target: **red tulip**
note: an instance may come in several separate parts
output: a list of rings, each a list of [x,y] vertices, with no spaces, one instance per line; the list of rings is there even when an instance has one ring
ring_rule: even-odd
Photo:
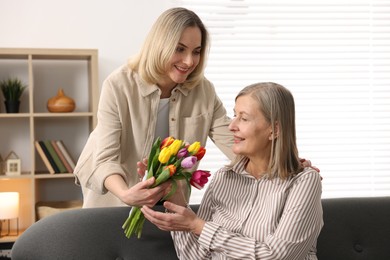
[[[167,147],[173,143],[175,139],[171,136],[167,137],[161,142],[160,149],[161,150],[166,147]]]
[[[198,189],[202,189],[208,181],[208,177],[212,176],[211,175],[209,171],[200,170],[196,170],[192,175],[190,182],[190,184]]]
[[[206,149],[204,147],[200,147],[198,151],[195,155],[196,156],[198,161],[202,159],[204,156],[206,152]]]

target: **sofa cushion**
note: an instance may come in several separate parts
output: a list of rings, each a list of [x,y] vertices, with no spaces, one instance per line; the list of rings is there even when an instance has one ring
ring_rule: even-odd
[[[317,246],[318,251],[317,255],[319,260],[358,260],[362,259],[373,260],[385,260],[390,259],[390,197],[366,197],[362,198],[348,198],[322,199],[323,210],[324,226],[318,239]]]

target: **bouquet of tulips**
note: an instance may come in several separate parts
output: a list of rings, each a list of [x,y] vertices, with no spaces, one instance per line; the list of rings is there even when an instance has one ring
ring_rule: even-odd
[[[195,142],[191,144],[187,144],[182,140],[176,139],[172,137],[167,137],[162,142],[160,138],[156,139],[149,156],[147,168],[146,179],[153,177],[155,177],[155,182],[150,188],[156,187],[166,181],[171,180],[172,184],[170,192],[161,200],[167,199],[175,193],[177,188],[177,184],[176,180],[185,180],[189,191],[191,191],[191,185],[199,189],[203,188],[207,182],[210,175],[209,171],[204,171],[200,170],[192,171],[191,170],[203,157],[206,151],[204,147],[201,146],[200,142]],[[127,238],[134,234],[139,238],[141,237],[143,225],[145,220],[145,218],[139,207],[132,207],[129,215],[122,227]]]

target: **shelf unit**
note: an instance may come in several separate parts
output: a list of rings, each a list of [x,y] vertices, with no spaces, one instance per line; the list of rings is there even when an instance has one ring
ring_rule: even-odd
[[[95,126],[97,119],[96,115],[99,95],[98,78],[98,51],[94,49],[60,49],[26,48],[0,48],[0,80],[10,77],[17,77],[28,86],[23,94],[19,113],[11,114],[6,113],[2,95],[0,95],[0,154],[3,159],[13,150],[21,160],[22,172],[20,176],[12,176],[0,175],[0,192],[11,191],[16,191],[20,193],[19,227],[22,232],[37,220],[35,206],[38,201],[66,201],[82,199],[81,189],[74,182],[73,173],[49,174],[34,146],[34,141],[48,139],[63,140],[71,155],[76,161],[90,133]],[[74,99],[76,104],[76,110],[70,113],[49,113],[46,107],[47,100],[56,95],[59,88],[63,89],[66,95]],[[0,237],[0,242],[7,242],[11,239],[9,237],[4,241]]]

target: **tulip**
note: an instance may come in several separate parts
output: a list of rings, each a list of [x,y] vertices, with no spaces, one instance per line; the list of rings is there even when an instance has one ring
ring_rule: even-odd
[[[199,141],[192,143],[188,148],[188,152],[189,152],[194,155],[195,154],[197,153],[201,146]]]
[[[196,156],[198,161],[202,159],[204,156],[206,152],[206,149],[204,147],[200,147],[198,151],[195,155]]]
[[[160,149],[161,150],[166,147],[167,147],[173,143],[175,139],[173,137],[169,136],[170,137],[167,137],[161,142]]]
[[[174,140],[171,144],[170,146],[169,144],[169,149],[171,150],[171,154],[175,155],[179,152],[178,151],[182,145],[183,141],[181,140],[175,139],[177,140]]]
[[[197,160],[198,159],[194,156],[191,156],[184,158],[182,162],[181,161],[181,166],[186,169],[190,169],[191,168],[196,164]]]
[[[209,171],[199,170],[198,170],[193,173],[191,178],[190,180],[190,184],[198,189],[202,189],[208,181],[208,179],[211,175]]]
[[[158,159],[162,164],[167,163],[171,156],[172,155],[170,149],[168,147],[164,147],[161,151],[159,155]]]
[[[172,165],[165,166],[164,170],[168,169],[169,171],[169,175],[172,176],[175,174],[176,170],[176,166],[171,164]]]
[[[188,154],[187,148],[183,147],[185,148],[180,149],[177,154],[177,158],[179,158],[179,159],[187,156]]]
[[[190,192],[192,186],[202,189],[208,181],[210,175],[209,171],[198,170],[194,172],[196,164],[202,159],[205,153],[206,149],[200,146],[200,142],[195,142],[190,145],[182,140],[177,140],[170,136],[161,141],[161,137],[157,137],[150,152],[148,161],[147,170],[148,168],[147,179],[153,176],[155,177],[155,181],[151,188],[154,188],[167,181],[171,181],[171,190],[161,199],[165,200],[171,197],[177,190],[177,180],[185,180]],[[122,227],[127,238],[130,238],[130,236],[135,235],[140,239],[145,219],[140,207],[134,206],[131,209],[128,217]]]

